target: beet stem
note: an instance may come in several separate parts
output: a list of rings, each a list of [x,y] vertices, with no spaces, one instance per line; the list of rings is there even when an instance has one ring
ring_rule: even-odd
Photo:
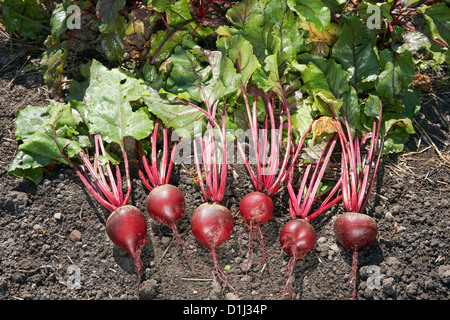
[[[292,123],[291,125],[290,111],[283,95],[280,103],[278,124],[276,123],[274,110],[275,98],[268,93],[258,89],[254,89],[253,105],[251,107],[247,97],[248,93],[242,80],[240,81],[247,113],[248,122],[251,133],[251,138],[253,143],[256,163],[256,174],[251,168],[244,150],[239,139],[237,139],[238,149],[251,178],[256,191],[264,192],[264,188],[268,196],[272,197],[279,189],[282,183],[286,181],[300,151],[301,147],[297,149],[293,156],[291,154],[292,144],[291,135]],[[259,131],[257,117],[257,103],[259,97],[265,105],[266,114],[261,135]],[[282,141],[282,134],[276,135],[277,130],[282,131],[285,124],[287,127],[287,135],[288,139],[287,144],[287,149],[280,167],[279,150],[280,152]],[[267,164],[265,158],[269,144],[272,146]],[[307,134],[305,134],[300,145],[302,146]],[[284,116],[288,117],[286,123],[284,123]],[[262,156],[261,154],[260,143],[262,143]],[[269,129],[271,135],[270,140],[268,136]],[[240,68],[238,65],[238,70],[240,73]]]
[[[228,275],[224,272],[220,266],[217,255],[217,251],[215,247],[211,247],[210,249],[210,253],[212,257],[213,265],[213,271],[217,278],[231,290],[232,290],[237,297],[237,293],[234,288],[231,284],[228,279]]]
[[[252,261],[252,257],[254,252],[253,248],[254,238],[255,235],[259,235],[259,241],[261,248],[261,258],[255,263],[256,265],[260,264],[264,261],[266,261],[266,264],[269,265],[269,261],[266,253],[265,242],[265,238],[262,232],[261,225],[250,222],[248,226],[248,257],[246,267],[246,273],[247,275],[248,271],[250,265]]]
[[[187,249],[184,242],[181,237],[178,231],[178,229],[175,223],[172,223],[171,227],[174,235],[174,237],[178,246],[185,252],[186,258],[191,269],[193,273],[199,276],[199,275],[192,264],[188,254]]]
[[[135,269],[137,273],[138,278],[136,288],[136,296],[139,301],[140,291],[140,284],[142,279],[143,269],[141,254],[144,247],[148,240],[148,239],[149,238],[145,237],[139,241],[134,252],[132,257],[134,264]]]
[[[140,178],[146,188],[151,191],[158,186],[169,183],[173,165],[173,160],[176,154],[177,141],[175,141],[170,152],[170,145],[172,134],[172,128],[167,129],[160,119],[157,119],[154,129],[150,137],[151,147],[150,156],[151,166],[150,166],[140,141],[136,141],[136,163]],[[163,139],[162,157],[160,160],[160,164],[158,167],[157,148],[157,139],[160,125],[162,129]],[[141,161],[145,172],[145,174],[141,167]]]
[[[298,260],[294,252],[294,255],[290,257],[290,258],[286,267],[286,268],[283,281],[284,285],[284,286],[280,299],[284,299],[282,298],[287,294],[289,294],[289,300],[291,300],[293,291],[291,281],[295,265],[295,262]]]
[[[358,250],[354,250],[353,252],[352,259],[352,273],[354,285],[353,288],[352,300],[354,300],[356,298],[357,288],[357,278],[358,260]]]
[[[200,139],[202,162],[204,169],[206,180],[206,189],[198,157],[198,150],[197,143],[194,138],[193,144],[194,152],[194,159],[201,189],[206,202],[214,202],[221,204],[224,200],[227,176],[226,127],[226,121],[225,117],[226,108],[224,107],[221,119],[222,128],[220,127],[215,118],[217,107],[219,101],[214,102],[212,109],[207,102],[207,111],[191,103],[181,100],[201,112],[208,118],[207,130],[204,132],[209,132],[209,136],[207,137],[201,136]],[[221,161],[216,161],[216,143],[214,135],[213,128],[216,128],[218,133],[221,146],[222,157]],[[210,140],[206,145],[208,137]],[[205,95],[205,101],[207,101],[207,97]],[[213,167],[211,171],[211,166]]]

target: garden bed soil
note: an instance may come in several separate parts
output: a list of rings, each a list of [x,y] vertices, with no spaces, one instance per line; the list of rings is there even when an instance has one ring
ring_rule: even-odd
[[[51,98],[40,73],[20,73],[21,68],[39,58],[39,53],[30,53],[25,46],[16,46],[2,39],[0,63],[0,258],[0,299],[9,300],[111,300],[135,300],[137,278],[131,259],[108,239],[105,230],[106,213],[86,191],[79,179],[69,167],[59,164],[47,170],[39,186],[28,180],[15,177],[6,172],[18,148],[14,133],[14,113],[28,105],[46,105]],[[359,254],[358,300],[447,300],[450,281],[449,241],[450,219],[450,133],[450,94],[446,81],[443,86],[436,81],[421,91],[422,108],[415,122],[416,134],[412,135],[403,152],[383,159],[367,213],[377,220],[379,231],[376,242]],[[275,212],[271,220],[263,227],[269,264],[258,263],[260,248],[255,242],[254,263],[246,274],[248,238],[246,225],[239,220],[239,199],[254,189],[243,166],[230,166],[227,189],[224,203],[230,210],[236,221],[232,237],[218,248],[218,256],[222,269],[226,267],[237,296],[214,280],[210,252],[192,236],[189,223],[193,210],[204,201],[201,192],[193,179],[193,171],[188,164],[176,167],[171,181],[186,194],[186,216],[178,226],[197,274],[192,273],[184,253],[174,243],[170,229],[148,219],[150,240],[143,250],[144,273],[140,289],[140,298],[156,300],[222,300],[226,299],[275,300],[280,298],[288,257],[281,249],[278,238],[280,229],[289,219],[286,191],[282,190],[274,198]],[[317,245],[307,256],[296,263],[293,282],[293,299],[310,300],[342,300],[351,298],[353,285],[351,273],[351,254],[336,243],[332,228],[334,220],[343,210],[340,204],[312,221],[317,233]],[[145,212],[146,191],[133,169],[133,194],[130,202]]]

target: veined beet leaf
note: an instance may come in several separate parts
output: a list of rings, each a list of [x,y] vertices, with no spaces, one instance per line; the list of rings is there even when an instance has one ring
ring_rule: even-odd
[[[77,109],[89,128],[90,134],[100,134],[107,143],[116,142],[123,147],[123,139],[127,136],[140,140],[148,136],[153,128],[153,123],[148,114],[147,109],[143,106],[134,111],[131,103],[141,101],[144,96],[148,95],[149,89],[142,80],[137,79],[130,74],[118,68],[112,69],[108,69],[95,59],[82,67],[82,72],[86,80],[80,83],[76,82],[72,83],[71,92],[67,98],[84,102],[83,104],[77,104]]]
[[[245,32],[251,32],[251,29],[257,28],[262,26],[264,21],[264,6],[266,1],[254,0],[243,0],[236,4],[231,8],[227,11],[226,15],[228,20],[232,23],[235,28],[242,30]]]
[[[380,66],[384,70],[379,74],[375,84],[375,88],[377,93],[383,100],[388,102],[392,105],[395,105],[399,99],[402,92],[409,87],[414,77],[415,72],[411,54],[408,50],[402,53],[398,53],[385,49],[380,54]]]
[[[351,77],[350,81],[353,87],[358,91],[358,87],[361,82],[368,81],[373,81],[375,77],[379,74],[379,69],[378,60],[374,48],[376,43],[374,36],[370,33],[361,20],[355,15],[343,16],[343,26],[338,36],[338,39],[332,48],[332,52],[331,56],[339,62],[345,70],[351,72]]]
[[[442,2],[438,3],[434,3],[428,7],[424,8],[424,16],[426,20],[428,28],[426,30],[427,34],[431,34],[434,39],[440,40],[440,43],[438,47],[436,45],[436,40],[433,45],[438,48],[432,51],[441,51],[437,49],[446,49],[445,54],[447,58],[446,61],[449,62],[450,58],[449,50],[448,50],[450,43],[450,24],[449,19],[450,13],[450,9],[446,3]]]
[[[159,93],[149,88],[150,95],[144,96],[144,101],[150,112],[157,116],[163,122],[167,128],[173,128],[179,137],[184,138],[192,138],[194,130],[198,124],[203,123],[204,113],[195,108],[188,108],[185,103],[179,100],[176,96],[169,93],[165,93],[163,92]]]
[[[101,40],[103,49],[108,59],[114,63],[119,63],[123,61],[124,43],[123,39],[125,35],[126,26],[127,24],[125,18],[119,14],[119,11],[125,7],[126,1],[124,0],[98,0],[96,7],[96,13],[99,18],[99,30],[101,33]]]
[[[79,136],[79,124],[73,114],[70,105],[56,102],[52,102],[47,106],[28,106],[22,110],[18,111],[15,122],[15,132],[16,138],[20,141],[18,152],[9,169],[8,172],[17,176],[28,178],[37,184],[41,181],[43,174],[42,168],[52,162],[60,162],[68,165],[67,159],[61,153],[62,150],[68,157],[73,157],[82,151],[83,147],[89,146],[89,139],[85,136]]]
[[[203,39],[210,35],[212,32],[211,28],[202,25],[202,22],[205,17],[200,17],[192,16],[191,11],[191,2],[188,0],[179,0],[177,1],[153,1],[152,4],[153,8],[162,16],[164,16],[163,23],[166,27],[166,30],[160,30],[152,37],[150,55],[152,57],[151,62],[152,65],[161,65],[165,60],[171,56],[176,46],[181,45],[183,41],[183,37],[189,34],[196,37],[198,39]]]
[[[172,67],[166,82],[164,89],[181,99],[203,104],[206,109],[210,110],[215,102],[221,100],[226,96],[237,93],[240,86],[240,76],[234,67],[233,62],[220,51],[214,51],[203,49],[198,46],[189,47],[183,46],[178,46],[171,58]]]
[[[296,12],[302,21],[306,22],[313,23],[319,31],[323,31],[329,26],[331,18],[331,12],[328,6],[325,3],[328,1],[322,1],[318,0],[314,1],[306,0],[288,0],[287,2],[291,9]]]
[[[329,107],[332,106],[336,113],[342,106],[346,109],[351,117],[352,124],[357,116],[354,112],[357,112],[357,107],[358,103],[355,90],[350,84],[350,75],[341,65],[330,59],[326,59],[317,55],[303,54],[298,58],[299,64],[295,66],[301,72],[302,78],[304,84],[303,88],[309,95],[313,103],[311,107],[323,115],[330,115]]]
[[[323,30],[319,30],[314,23],[310,22],[306,22],[302,21],[300,24],[301,28],[307,31],[309,36],[304,42],[312,47],[308,51],[323,57],[328,57],[330,53],[332,47],[338,39],[338,35],[340,31],[340,26],[334,23],[330,23],[328,27]]]
[[[74,82],[69,96],[72,100],[68,103],[51,102],[48,106],[42,107],[29,106],[19,111],[16,117],[16,137],[20,142],[19,151],[9,170],[13,174],[27,177],[38,183],[42,177],[42,167],[52,162],[70,164],[80,160],[80,155],[87,154],[85,148],[94,145],[90,140],[90,136],[98,135],[107,143],[115,142],[124,149],[124,138],[130,136],[136,139],[142,139],[148,136],[153,128],[153,123],[149,116],[148,111],[143,107],[133,110],[131,103],[140,100],[147,91],[147,87],[139,80],[118,69],[109,70],[97,61],[93,61],[83,67],[83,73],[89,79],[82,83]],[[102,164],[110,163],[117,164],[114,156],[108,156],[107,151],[98,157]]]
[[[233,63],[237,71],[241,76],[241,86],[246,87],[250,80],[255,70],[261,66],[257,58],[253,52],[253,47],[248,40],[247,40],[240,34],[235,32],[237,31],[223,26],[216,31],[221,37],[217,42],[217,46],[224,56],[226,55]]]
[[[17,31],[22,35],[34,40],[38,38],[43,29],[45,28],[44,23],[48,22],[48,18],[45,17],[43,7],[37,0],[25,0],[21,1],[11,0],[2,1],[2,10],[0,18],[5,27],[7,32]]]
[[[250,42],[253,48],[253,52],[258,59],[262,67],[264,67],[266,58],[271,55],[281,55],[277,60],[281,62],[291,59],[295,59],[298,50],[303,43],[303,37],[298,29],[293,11],[290,9],[286,0],[279,1],[277,0],[261,1],[245,0],[232,8],[227,13],[227,18],[245,39]]]
[[[241,75],[237,73],[232,61],[224,52],[207,50],[196,45],[189,39],[185,39],[182,46],[176,47],[174,53],[171,57],[168,66],[168,74],[164,84],[159,92],[149,89],[149,93],[144,100],[150,112],[163,121],[167,127],[172,127],[180,137],[189,138],[194,136],[194,132],[198,125],[202,126],[206,118],[211,122],[215,117],[213,109],[224,105],[225,100],[233,100],[239,91]]]

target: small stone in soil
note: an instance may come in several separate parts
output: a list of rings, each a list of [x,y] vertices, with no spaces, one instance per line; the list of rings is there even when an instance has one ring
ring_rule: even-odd
[[[80,241],[82,236],[80,231],[76,230],[73,230],[69,235],[69,239],[74,242]]]

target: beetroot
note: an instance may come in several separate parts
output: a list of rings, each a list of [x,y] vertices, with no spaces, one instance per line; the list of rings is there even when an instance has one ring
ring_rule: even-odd
[[[206,202],[199,206],[194,212],[191,219],[191,230],[196,239],[203,245],[209,248],[212,258],[214,267],[213,270],[217,277],[222,280],[222,282],[234,290],[230,284],[225,273],[220,267],[217,255],[217,249],[220,244],[229,239],[233,229],[233,218],[229,210],[225,207],[219,204]]]
[[[139,286],[142,275],[142,269],[141,252],[143,247],[147,241],[147,222],[143,213],[137,208],[131,205],[124,205],[112,212],[108,218],[106,224],[106,232],[113,243],[122,248],[132,257],[138,276],[137,296],[139,292]]]
[[[191,219],[191,229],[196,239],[202,244],[212,250],[215,251],[219,245],[229,238],[233,229],[233,218],[229,210],[225,207],[216,203],[202,203],[194,212]]]
[[[261,227],[271,218],[273,211],[273,204],[271,199],[280,189],[287,178],[289,170],[294,166],[296,155],[292,156],[292,150],[293,139],[291,138],[292,126],[289,107],[284,103],[277,104],[274,91],[266,91],[253,87],[249,89],[241,84],[241,88],[244,98],[246,113],[246,122],[249,128],[250,135],[247,155],[247,148],[240,136],[236,139],[238,150],[254,186],[255,192],[251,192],[242,199],[240,205],[240,213],[248,226],[248,252],[247,269],[252,260],[254,236],[258,236],[261,249],[261,258],[258,263],[265,261],[267,266],[269,261],[266,256],[265,241]],[[265,119],[260,123],[260,115],[259,102],[265,106]],[[282,137],[282,131],[286,129],[286,142]],[[251,158],[254,158],[255,166],[251,166]]]
[[[352,273],[354,281],[354,286],[352,299],[355,299],[357,287],[356,278],[358,263],[358,255],[359,251],[364,249],[374,242],[378,232],[377,225],[374,219],[365,214],[350,212],[345,212],[336,219],[334,225],[334,232],[337,239],[344,247],[352,252]]]
[[[262,250],[262,254],[261,261],[267,260],[265,246],[265,240],[261,228],[262,225],[269,221],[273,213],[273,203],[271,198],[264,193],[257,191],[248,194],[243,197],[240,203],[240,208],[239,206],[240,213],[246,222],[248,227],[249,247],[248,262],[249,264],[251,262],[253,250],[253,239],[254,235],[259,235],[259,240]],[[248,269],[248,263],[246,268]]]
[[[291,219],[282,229],[280,233],[280,242],[283,249],[290,257],[286,270],[285,277],[285,284],[281,298],[288,292],[291,299],[292,295],[291,278],[296,260],[304,258],[309,251],[313,249],[316,241],[316,233],[310,222],[322,213],[341,200],[342,196],[336,195],[341,185],[340,179],[331,190],[324,192],[320,190],[324,175],[337,141],[336,135],[332,135],[321,138],[324,143],[320,154],[316,155],[315,163],[308,163],[299,182],[298,191],[294,190],[294,173],[292,169],[289,172],[289,177],[287,181],[287,189],[289,196],[289,211]],[[311,123],[302,140],[296,149],[296,154],[299,154],[305,137],[315,122]],[[319,205],[315,206],[319,199],[321,200]]]
[[[169,184],[165,184],[156,187],[150,192],[147,198],[147,211],[152,218],[157,221],[174,229],[174,233],[176,233],[176,224],[184,217],[185,211],[185,202],[184,195],[178,187]]]
[[[150,136],[150,149],[147,156],[141,141],[136,141],[136,163],[139,175],[144,186],[150,191],[148,196],[146,205],[147,211],[152,219],[171,228],[177,244],[185,252],[188,263],[193,272],[197,274],[190,261],[184,242],[179,233],[177,225],[185,215],[185,200],[182,191],[177,187],[169,183],[173,167],[173,162],[177,149],[178,141],[174,141],[171,146],[173,128],[167,128],[165,124],[157,118],[154,129]],[[162,145],[158,143],[159,134],[162,134]],[[160,158],[157,157],[160,153]]]
[[[315,230],[310,223],[302,219],[296,219],[292,220],[285,224],[280,233],[280,242],[283,250],[288,254],[295,260],[303,258],[309,251],[313,249],[316,241],[316,234]]]
[[[344,247],[353,252],[359,251],[369,246],[375,239],[377,235],[377,226],[375,220],[364,214],[352,212],[346,212],[337,218],[334,224],[334,231],[337,239]]]
[[[284,278],[284,288],[281,297],[282,299],[288,292],[291,299],[292,294],[291,279],[296,261],[305,257],[307,253],[313,249],[316,242],[316,232],[312,225],[308,222],[302,219],[294,219],[286,223],[280,231],[280,243],[284,252],[291,256],[289,260]]]
[[[256,227],[267,222],[271,218],[273,211],[273,203],[271,198],[265,194],[261,192],[256,191],[248,194],[243,197],[240,203],[240,213],[247,223]]]
[[[335,220],[334,231],[339,242],[353,253],[352,270],[354,285],[352,298],[356,299],[357,279],[358,252],[368,246],[375,240],[377,233],[376,221],[364,214],[372,191],[382,155],[385,138],[389,130],[394,126],[396,121],[386,128],[382,128],[383,107],[380,99],[371,97],[372,106],[370,114],[373,118],[372,129],[354,130],[354,123],[349,120],[353,116],[347,113],[348,109],[341,109],[338,115],[331,107],[330,109],[334,116],[337,131],[341,145],[341,164],[342,200],[345,213]]]
[[[196,275],[197,273],[192,265],[184,243],[178,231],[177,225],[185,215],[185,199],[181,190],[176,186],[168,184],[164,184],[152,188],[147,198],[147,211],[151,217],[153,219],[171,228],[175,239],[177,243],[184,251],[186,255],[186,258],[191,269]]]

